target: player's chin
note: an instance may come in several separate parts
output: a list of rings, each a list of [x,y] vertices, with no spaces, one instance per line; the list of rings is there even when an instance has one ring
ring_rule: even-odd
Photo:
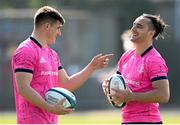
[[[52,41],[52,45],[53,44],[56,42],[56,38],[55,37]]]
[[[56,43],[54,39],[53,41],[50,42],[50,45],[52,45]]]

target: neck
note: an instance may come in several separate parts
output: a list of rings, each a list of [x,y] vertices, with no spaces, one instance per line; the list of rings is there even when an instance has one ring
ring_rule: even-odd
[[[138,55],[141,55],[145,50],[151,46],[152,46],[152,41],[148,41],[150,42],[138,43],[140,44],[135,44],[136,52]]]
[[[48,44],[46,42],[46,37],[44,37],[45,35],[41,32],[37,30],[33,30],[32,35],[31,36],[35,38],[43,47],[48,47]]]

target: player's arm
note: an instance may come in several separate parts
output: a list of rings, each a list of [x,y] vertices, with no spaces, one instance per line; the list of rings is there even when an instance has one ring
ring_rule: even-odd
[[[79,72],[71,76],[68,76],[67,72],[63,69],[59,70],[59,83],[61,84],[60,86],[65,88],[71,91],[73,91],[80,87],[89,77],[95,70],[107,67],[109,60],[109,58],[114,54],[108,54],[104,55],[101,54],[97,55],[96,55],[86,67]]]
[[[133,101],[144,102],[155,102],[166,103],[168,102],[170,97],[169,86],[169,81],[166,79],[162,80],[158,80],[153,82],[152,85],[154,89],[150,91],[146,92],[132,92],[128,89],[124,90],[113,89],[116,93],[112,95],[114,99],[112,100],[115,101],[118,105],[118,103],[125,102]]]
[[[66,114],[71,112],[72,111],[68,109],[64,109],[62,106],[63,101],[62,101],[55,105],[50,105],[39,95],[40,94],[36,92],[30,85],[30,83],[32,79],[33,75],[31,73],[21,72],[16,72],[15,76],[17,81],[17,87],[19,94],[23,97],[29,102],[34,105],[38,107],[48,111],[49,112],[57,114]]]
[[[170,97],[169,86],[169,80],[167,79],[167,75],[168,69],[166,65],[164,60],[160,57],[152,57],[154,58],[152,61],[152,59],[148,61],[147,69],[149,76],[151,80],[153,89],[150,91],[143,93],[133,93],[132,100],[134,100],[142,102],[155,102],[166,103],[168,102]]]
[[[132,93],[132,99],[130,100],[134,101],[147,102],[155,102],[166,103],[168,102],[170,97],[169,86],[169,82],[166,78],[165,80],[158,80],[153,82],[152,85],[154,89],[148,92],[142,93]]]

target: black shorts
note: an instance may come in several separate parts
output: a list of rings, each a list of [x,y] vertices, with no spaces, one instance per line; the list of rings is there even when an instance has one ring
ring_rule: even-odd
[[[121,123],[122,125],[129,124],[163,124],[161,120],[160,122],[133,122],[125,123]]]

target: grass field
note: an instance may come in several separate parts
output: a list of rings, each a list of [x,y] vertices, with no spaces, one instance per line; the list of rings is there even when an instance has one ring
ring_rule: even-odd
[[[96,110],[98,111],[94,111],[80,112],[76,111],[73,113],[68,115],[60,116],[59,119],[59,123],[62,124],[117,124],[121,123],[120,112],[116,110],[106,110],[100,111],[102,110]],[[169,110],[167,111],[162,111],[163,123],[166,124],[180,124],[180,111],[176,110]],[[14,112],[1,112],[0,115],[0,124],[14,124],[16,123],[15,114]]]

